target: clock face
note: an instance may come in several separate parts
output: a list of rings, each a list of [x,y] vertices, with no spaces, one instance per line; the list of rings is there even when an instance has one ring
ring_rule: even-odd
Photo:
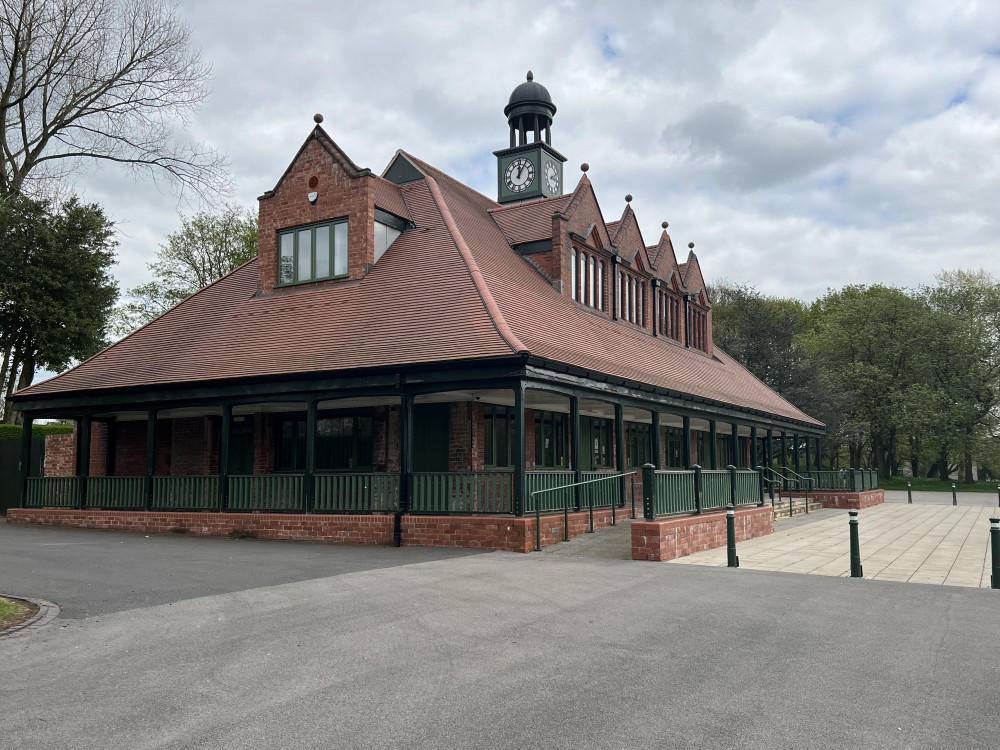
[[[510,162],[505,171],[505,185],[513,192],[521,192],[529,188],[533,184],[535,170],[532,162],[528,159],[524,157],[519,157]]]
[[[546,186],[551,194],[558,195],[560,191],[559,169],[551,159],[546,161],[544,169],[544,177]]]

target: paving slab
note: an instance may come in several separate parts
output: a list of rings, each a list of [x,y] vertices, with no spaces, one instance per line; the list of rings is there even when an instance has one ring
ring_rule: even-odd
[[[879,580],[984,588],[990,588],[991,560],[989,545],[989,518],[997,515],[998,509],[984,502],[993,496],[978,498],[981,502],[953,506],[949,503],[923,502],[905,503],[905,491],[902,503],[892,502],[859,511],[859,537],[864,577]],[[848,512],[839,510],[825,510],[787,521],[777,521],[774,534],[739,543],[737,547],[741,568],[845,577],[850,575]],[[674,560],[670,564],[727,566],[726,550],[722,548],[698,553]]]

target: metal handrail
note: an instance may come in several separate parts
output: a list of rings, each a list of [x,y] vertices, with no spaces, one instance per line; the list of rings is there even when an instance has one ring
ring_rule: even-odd
[[[533,499],[537,496],[549,492],[565,491],[570,488],[607,481],[622,479],[628,476],[634,476],[637,471],[622,473],[610,473],[605,477],[563,485],[559,487],[542,489],[531,492],[529,496]],[[536,501],[535,505],[536,523],[536,551],[541,551],[540,518],[541,514],[540,506]],[[564,542],[569,540],[568,518],[569,506],[564,504]],[[594,533],[594,523],[593,514],[594,506],[592,496],[589,503],[589,533]],[[612,525],[615,525],[615,504],[612,502]]]

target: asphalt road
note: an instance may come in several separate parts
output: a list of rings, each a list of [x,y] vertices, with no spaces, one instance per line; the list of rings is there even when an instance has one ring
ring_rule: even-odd
[[[64,616],[33,632],[0,641],[0,745],[13,748],[987,748],[998,746],[1000,656],[996,647],[998,591],[534,554],[448,554],[439,552],[157,537],[163,551],[128,556],[128,582],[111,586],[98,609],[82,603],[88,592],[117,577],[116,549],[141,542],[135,536],[104,532],[70,553],[46,539],[77,541],[83,532],[0,527],[0,591],[11,579],[45,597],[44,590],[61,591]],[[162,603],[146,605],[128,591],[137,586]],[[271,570],[293,581],[267,580]]]

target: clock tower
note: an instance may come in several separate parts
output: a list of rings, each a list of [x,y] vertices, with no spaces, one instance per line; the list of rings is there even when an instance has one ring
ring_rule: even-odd
[[[556,108],[547,89],[533,80],[533,74],[529,70],[526,81],[515,88],[504,111],[510,127],[510,146],[506,149],[494,152],[498,160],[498,202],[503,204],[563,194],[563,163],[567,160],[551,146],[551,124]]]

